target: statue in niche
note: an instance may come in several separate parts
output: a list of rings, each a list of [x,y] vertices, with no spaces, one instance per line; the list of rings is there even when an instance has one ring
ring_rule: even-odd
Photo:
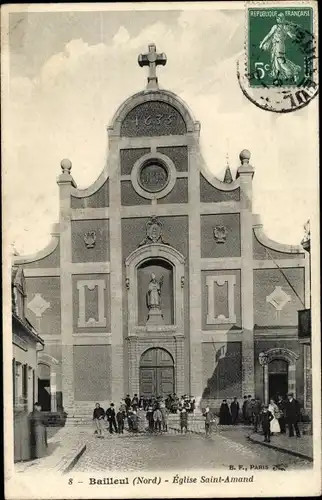
[[[149,311],[148,320],[147,324],[163,324],[163,315],[160,306],[161,291],[163,283],[163,274],[158,281],[155,274],[151,272],[151,277],[148,288],[146,296],[147,306]]]
[[[159,282],[156,278],[156,275],[153,273],[151,273],[151,279],[149,283],[147,294],[147,305],[148,309],[157,308],[161,307],[160,306],[160,302],[161,290],[163,282],[163,276],[161,276]]]

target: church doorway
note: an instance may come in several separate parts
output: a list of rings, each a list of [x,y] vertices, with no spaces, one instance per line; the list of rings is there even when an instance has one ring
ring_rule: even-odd
[[[46,364],[42,363],[38,363],[38,401],[41,405],[42,411],[51,411],[51,403],[50,380],[50,367]]]
[[[268,365],[268,375],[269,395],[269,399],[275,399],[277,395],[286,396],[288,392],[288,362],[282,359],[276,359],[271,361]]]
[[[144,397],[159,396],[165,397],[169,394],[175,392],[174,377],[174,364],[173,359],[169,352],[161,348],[151,348],[143,353],[140,360],[140,395],[143,395]]]

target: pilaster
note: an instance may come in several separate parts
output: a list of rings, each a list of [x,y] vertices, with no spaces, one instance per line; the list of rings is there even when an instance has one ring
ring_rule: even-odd
[[[254,395],[255,386],[254,381],[254,316],[253,293],[253,250],[252,227],[252,180],[254,173],[253,167],[249,164],[250,152],[245,150],[240,153],[241,166],[238,168],[237,177],[240,177],[240,191],[241,201],[240,221],[241,227],[241,298],[242,320],[243,335],[242,340],[242,390],[244,395]]]
[[[59,186],[60,196],[60,263],[61,273],[60,277],[61,297],[61,331],[62,353],[62,379],[63,405],[65,410],[69,416],[74,416],[74,404],[73,341],[73,316],[72,277],[69,268],[72,260],[71,249],[71,214],[70,199],[71,187],[77,187],[70,173],[72,166],[70,160],[62,160],[61,165],[63,173],[58,177],[57,182]]]
[[[110,211],[109,223],[110,233],[110,261],[111,265],[110,274],[111,314],[112,352],[112,400],[118,403],[124,394],[123,359],[123,320],[122,313],[123,309],[122,298],[123,289],[122,276],[122,260],[121,219],[121,214],[120,210],[121,204],[121,186],[120,179],[119,150],[117,137],[109,137],[109,164],[110,168],[109,187],[110,191],[109,195]]]
[[[202,339],[201,298],[202,294],[201,287],[201,252],[200,207],[200,184],[199,161],[198,130],[193,135],[194,140],[188,148],[189,168],[189,209],[189,308],[190,340],[190,392],[196,399],[197,407],[202,396],[203,387],[202,384]]]

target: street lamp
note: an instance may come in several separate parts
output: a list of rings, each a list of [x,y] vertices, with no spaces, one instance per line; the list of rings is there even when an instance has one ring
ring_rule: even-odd
[[[263,388],[264,404],[267,404],[268,396],[268,392],[267,381],[265,375],[265,367],[268,363],[268,356],[266,353],[262,352],[260,352],[259,355],[259,363],[263,368]]]

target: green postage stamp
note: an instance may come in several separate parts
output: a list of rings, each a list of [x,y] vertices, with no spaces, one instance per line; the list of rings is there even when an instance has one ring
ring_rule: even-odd
[[[250,86],[297,86],[306,79],[312,78],[314,52],[313,47],[313,9],[309,7],[275,8],[249,8],[248,13],[248,57]]]
[[[289,112],[307,105],[318,92],[318,65],[317,44],[315,36],[316,11],[311,2],[294,3],[293,6],[271,3],[258,7],[252,3],[247,5],[246,10],[245,48],[244,61],[239,66],[238,76],[240,85],[244,94],[257,106],[270,111],[281,112]]]

